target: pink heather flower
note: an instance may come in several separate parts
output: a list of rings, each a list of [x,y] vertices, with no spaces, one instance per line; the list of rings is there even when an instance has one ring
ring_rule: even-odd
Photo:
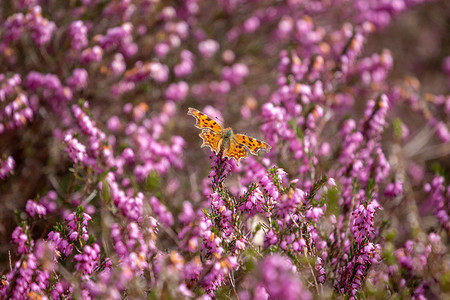
[[[314,221],[317,222],[320,217],[323,216],[324,212],[323,212],[322,208],[314,207],[313,208],[306,211],[306,217],[310,218]]]
[[[67,146],[66,150],[65,150],[74,163],[86,163],[88,158],[87,154],[86,147],[83,145],[75,138],[70,134],[67,134],[64,139],[65,142]]]
[[[15,165],[15,162],[12,156],[9,156],[5,159],[7,160],[0,160],[0,180],[1,180],[5,179],[8,175],[13,174]]]
[[[88,30],[87,28],[81,20],[77,20],[77,21],[72,22],[69,28],[69,35],[70,35],[72,39],[71,44],[72,49],[76,50],[80,50],[85,48],[88,44],[88,41],[87,36]]]
[[[22,82],[21,76],[18,74],[14,74],[7,78],[4,74],[0,74],[0,80],[1,84],[0,89],[0,102],[5,102],[6,98],[10,97],[15,94],[16,89]]]
[[[228,49],[222,52],[222,58],[225,63],[232,63],[235,59],[235,54],[232,50]]]
[[[209,39],[199,43],[198,48],[200,52],[204,57],[208,58],[212,56],[217,52],[219,48],[219,44],[217,41],[210,39]]]
[[[100,248],[98,244],[95,243],[91,246],[88,245],[84,246],[84,253],[74,255],[74,261],[77,262],[76,265],[76,269],[81,271],[83,275],[88,275],[93,273],[98,266],[99,265],[100,255]]]
[[[303,299],[308,300],[313,298],[310,292],[306,289],[296,273],[295,267],[288,258],[275,254],[267,257],[263,260],[260,266],[262,280],[261,282],[271,298],[276,299],[294,300],[295,299]]]
[[[292,31],[294,26],[294,22],[291,17],[287,16],[283,16],[279,22],[278,24],[277,31],[278,34],[280,38],[287,38]]]
[[[161,223],[168,227],[172,226],[174,222],[173,216],[172,215],[170,211],[168,211],[166,207],[160,203],[158,199],[155,197],[151,197],[149,201],[154,213]]]
[[[244,31],[248,33],[251,33],[255,31],[259,28],[260,24],[260,21],[258,17],[254,16],[252,16],[244,22],[243,27]]]
[[[155,49],[156,55],[160,58],[165,58],[168,53],[170,50],[170,46],[166,43],[159,43],[155,45]]]
[[[235,246],[236,248],[237,249],[242,251],[245,250],[246,241],[245,240],[241,238],[242,239],[236,240]]]
[[[244,64],[240,63],[236,63],[231,67],[224,67],[222,70],[222,77],[223,79],[228,81],[234,85],[239,85],[243,83],[244,78],[248,76],[249,72],[249,71],[248,67]]]
[[[180,82],[171,84],[167,89],[166,92],[166,98],[169,100],[177,101],[184,100],[186,97],[189,91],[189,87],[187,83],[183,81]]]
[[[352,214],[353,222],[352,231],[355,239],[357,243],[361,243],[365,239],[369,239],[369,240],[373,239],[375,233],[374,224],[374,219],[376,210],[381,208],[381,207],[376,200],[372,200],[366,205],[360,205]]]
[[[319,256],[318,258],[317,256],[315,269],[318,275],[318,281],[323,284],[325,280],[325,276],[326,272],[322,264],[322,260]]]
[[[336,185],[335,179],[330,177],[329,177],[327,181],[327,184],[330,186],[335,187]]]
[[[57,204],[56,201],[58,198],[56,191],[52,190],[50,190],[47,194],[39,199],[39,204],[40,204],[44,207],[46,212],[49,213],[53,213],[55,212],[57,208]]]
[[[177,291],[182,295],[187,298],[191,298],[195,296],[195,295],[192,291],[188,289],[185,283],[183,283],[179,285]]]
[[[119,131],[119,130],[121,126],[121,122],[118,116],[111,116],[108,121],[107,123],[107,127],[111,132],[115,132]]]
[[[443,228],[450,231],[450,216],[448,208],[448,200],[450,196],[450,186],[446,186],[444,178],[441,176],[435,176],[431,183],[426,183],[424,187],[425,193],[426,191],[428,195],[427,200],[430,206],[434,208],[433,214],[434,214]]]
[[[438,122],[436,125],[436,132],[439,138],[444,142],[449,142],[450,140],[450,132],[444,122]]]
[[[5,28],[3,37],[2,46],[4,47],[8,46],[8,44],[13,42],[19,40],[25,30],[25,16],[21,13],[17,13],[12,15],[7,18],[4,24],[4,28]]]
[[[194,70],[194,65],[193,61],[189,60],[182,60],[179,64],[175,65],[174,70],[175,75],[178,77],[183,77],[192,73],[193,68]]]
[[[129,148],[125,148],[122,153],[122,157],[129,163],[130,163],[134,162],[135,158],[135,155],[133,149]]]
[[[109,69],[111,70],[112,74],[119,75],[123,74],[124,73],[126,69],[126,65],[124,57],[121,53],[115,53],[113,59],[109,65]]]
[[[29,252],[28,251],[28,246],[29,246],[27,242],[28,240],[28,236],[24,231],[22,227],[18,226],[19,227],[16,227],[12,234],[12,235],[11,239],[13,243],[17,245],[18,247],[17,253],[20,254]],[[26,226],[26,230],[28,231],[28,226]]]
[[[53,242],[56,246],[59,251],[61,251],[61,253],[67,256],[71,254],[73,250],[73,245],[71,244],[66,240],[62,238],[60,233],[59,232],[51,231],[48,235],[48,240]]]
[[[39,46],[41,46],[48,43],[51,39],[54,31],[57,29],[55,23],[46,19],[42,17],[42,10],[40,6],[36,5],[31,9],[25,17],[28,28],[31,34],[32,40]]]
[[[68,86],[75,90],[80,90],[87,86],[88,74],[86,70],[81,68],[74,70],[72,76],[66,79],[66,82]]]
[[[386,188],[385,191],[385,195],[393,198],[403,193],[403,184],[402,182],[397,180],[397,181],[389,183]]]
[[[94,47],[83,50],[81,54],[81,61],[82,63],[99,62],[102,60],[103,54],[103,50],[102,48],[98,46],[94,46]]]
[[[152,62],[149,67],[150,75],[149,73],[150,78],[151,78],[157,82],[165,82],[168,80],[169,72],[169,68],[165,65],[156,62]]]
[[[35,217],[33,216],[37,215],[40,217],[44,216],[48,213],[47,212],[46,208],[42,205],[33,201],[34,200],[28,200],[26,205],[25,210],[31,217]]]

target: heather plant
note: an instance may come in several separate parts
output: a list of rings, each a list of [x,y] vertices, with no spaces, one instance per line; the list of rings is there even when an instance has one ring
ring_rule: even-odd
[[[450,296],[450,186],[449,181],[450,109],[449,2],[443,1],[408,0],[286,1],[213,1],[103,0],[62,1],[22,0],[0,2],[0,239],[0,299],[290,299],[369,298],[444,299]],[[197,108],[219,123],[268,143],[270,152],[258,153],[240,161],[202,146],[193,118],[187,115],[189,107]]]

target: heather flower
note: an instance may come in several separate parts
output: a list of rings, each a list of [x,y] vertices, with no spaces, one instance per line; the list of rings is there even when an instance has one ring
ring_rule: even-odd
[[[103,49],[99,46],[93,46],[92,48],[88,48],[82,51],[81,56],[81,63],[87,63],[96,62],[100,62],[103,56]]]
[[[34,6],[30,11],[25,17],[28,24],[32,39],[36,44],[40,46],[45,44],[49,42],[51,38],[53,33],[56,29],[55,23],[46,19],[42,17],[41,8],[40,6]]]
[[[88,45],[88,41],[87,36],[88,30],[85,24],[81,20],[77,20],[77,21],[72,22],[69,28],[69,33],[72,39],[71,43],[72,49],[79,51],[79,50],[83,49]]]
[[[3,74],[0,74],[1,87],[0,88],[0,102],[5,102],[7,98],[11,97],[15,92],[16,89],[21,85],[22,81],[21,76],[18,74],[14,74],[11,76],[7,77]]]
[[[131,23],[128,22],[123,24],[119,27],[110,28],[105,35],[100,35],[95,38],[99,45],[103,50],[108,50],[116,48],[126,59],[136,54],[137,50],[137,45],[133,41],[132,33],[134,28]]]
[[[16,98],[6,105],[0,111],[0,132],[7,130],[13,130],[23,126],[33,119],[34,113],[30,106],[31,106],[28,99],[26,95],[22,93],[19,93]]]
[[[86,70],[81,68],[79,69],[75,69],[73,72],[72,76],[66,79],[66,84],[74,90],[78,90],[82,89],[86,87],[88,78],[88,74]]]
[[[150,200],[150,205],[151,205],[155,215],[157,216],[160,222],[168,227],[172,226],[174,221],[173,218],[172,214],[168,211],[166,207],[161,204],[156,197],[151,197]]]
[[[89,236],[88,237],[87,230],[87,222],[91,220],[92,218],[88,214],[81,212],[73,212],[64,219],[68,222],[66,226],[70,229],[67,235],[68,235],[69,239],[73,241],[73,240],[77,240],[78,238],[79,237],[85,241],[87,241]]]
[[[126,65],[124,57],[121,53],[116,53],[113,59],[109,65],[109,68],[112,74],[119,75],[123,74],[124,73],[126,69]]]
[[[81,271],[82,274],[87,275],[93,273],[98,266],[100,257],[99,256],[100,252],[100,248],[98,244],[93,244],[93,246],[88,245],[84,246],[83,252],[74,256],[74,261],[77,262],[76,265],[76,269],[80,271]]]
[[[16,227],[12,235],[12,239],[13,243],[17,244],[18,248],[17,252],[18,254],[27,253],[29,249],[30,243],[29,238],[26,232],[28,232],[28,226],[25,226],[25,228],[21,227]]]
[[[391,197],[397,197],[397,196],[402,194],[403,192],[403,183],[400,181],[394,181],[396,182],[392,182],[387,185],[385,191],[385,195]]]
[[[67,134],[64,138],[64,142],[65,142],[67,146],[66,151],[67,152],[69,156],[75,164],[80,163],[87,165],[89,160],[87,153],[86,147],[70,134]]]
[[[16,14],[9,16],[6,20],[4,24],[5,28],[5,33],[3,37],[2,48],[6,47],[10,43],[15,41],[19,39],[25,30],[25,16],[21,13],[16,13]]]
[[[435,176],[431,183],[426,183],[424,187],[425,192],[429,195],[427,200],[430,206],[434,208],[433,214],[434,214],[443,228],[448,231],[450,228],[450,216],[448,208],[449,204],[450,194],[450,190],[449,186],[445,184],[444,178],[440,176]]]
[[[34,281],[33,276],[37,267],[36,262],[36,258],[33,254],[29,254],[21,260],[17,261],[14,267],[14,269],[10,274],[10,281],[14,276],[18,276],[15,280],[15,285],[11,292],[11,299],[23,299],[23,295],[29,295],[32,286]]]
[[[231,84],[236,85],[242,84],[244,78],[248,76],[249,72],[249,71],[248,67],[244,64],[240,63],[237,63],[230,67],[224,67],[222,71],[222,78],[225,80],[230,82]]]
[[[185,99],[188,93],[189,89],[189,87],[187,83],[183,81],[182,81],[178,83],[171,84],[166,91],[166,98],[169,100],[179,101]]]
[[[381,208],[381,207],[376,200],[371,200],[369,203],[360,205],[352,214],[352,232],[355,239],[357,243],[361,243],[365,239],[372,240],[374,236],[375,232],[374,227],[374,219],[376,210]]]
[[[194,68],[194,56],[190,51],[186,50],[182,50],[180,55],[181,59],[181,60],[178,64],[174,66],[174,72],[177,77],[183,77],[188,75],[191,74]]]
[[[66,256],[69,256],[73,251],[73,245],[70,243],[64,237],[63,238],[59,232],[51,231],[48,235],[48,240],[54,243],[56,247],[60,252]]]
[[[199,43],[198,48],[200,52],[203,56],[207,58],[208,58],[215,54],[214,53],[218,51],[219,47],[219,45],[216,40],[209,39]]]
[[[9,175],[13,174],[15,165],[15,161],[12,156],[8,156],[4,161],[3,158],[0,162],[0,180],[2,180],[6,178]]]
[[[25,209],[28,214],[32,217],[36,215],[37,215],[40,217],[45,216],[47,213],[46,208],[42,205],[33,201],[34,200],[28,200]]]
[[[277,255],[272,255],[267,257],[262,261],[260,266],[261,272],[261,282],[270,297],[276,299],[312,299],[312,295],[310,293],[303,285],[292,263],[285,257]]]

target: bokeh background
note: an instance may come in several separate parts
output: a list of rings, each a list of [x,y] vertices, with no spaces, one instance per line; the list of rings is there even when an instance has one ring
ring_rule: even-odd
[[[205,189],[211,169],[210,150],[202,147],[193,118],[186,114],[188,107],[196,107],[237,131],[267,141],[267,133],[260,128],[268,122],[261,111],[280,87],[280,64],[282,53],[297,53],[300,60],[323,65],[317,78],[303,78],[299,83],[312,86],[318,81],[323,81],[323,97],[302,103],[304,116],[319,104],[325,111],[318,139],[331,148],[330,155],[321,155],[311,178],[301,173],[294,154],[283,140],[271,144],[270,161],[307,186],[322,174],[336,178],[340,143],[339,131],[345,119],[362,119],[368,101],[381,93],[392,94],[399,90],[406,100],[389,104],[388,115],[380,143],[393,171],[379,187],[381,196],[392,177],[404,182],[404,195],[378,200],[385,210],[380,212],[379,220],[387,219],[398,235],[393,244],[399,247],[419,233],[439,232],[444,237],[449,231],[440,229],[423,187],[437,173],[450,174],[450,143],[437,133],[432,120],[437,120],[449,127],[450,47],[450,1],[296,1],[31,1],[1,1],[0,6],[0,90],[7,91],[7,79],[16,74],[21,81],[1,99],[0,155],[13,157],[15,164],[13,173],[0,180],[0,269],[5,275],[20,256],[11,241],[11,234],[21,221],[27,221],[32,239],[45,239],[55,224],[81,204],[94,216],[89,231],[103,247],[112,248],[104,229],[117,212],[102,204],[98,183],[104,180],[104,173],[86,166],[70,157],[65,136],[70,133],[91,149],[109,150],[124,161],[123,179],[127,178],[134,193],[143,192],[146,197],[156,196],[175,217],[182,212],[183,201],[190,201],[196,209],[205,208]],[[355,65],[386,63],[387,67],[367,80],[362,71],[353,70],[353,75],[339,73],[338,47],[363,26],[369,27],[353,50],[356,57],[350,63]],[[32,216],[25,210],[29,198],[37,202],[51,190],[56,191],[55,210],[41,217]],[[83,118],[75,116],[73,105],[79,105],[94,123],[93,127],[106,134],[101,145],[79,132]],[[160,232],[157,243],[159,249],[167,252],[177,247],[173,237],[178,231],[176,221],[174,227]],[[242,185],[240,177],[254,162],[243,163],[228,180],[231,191],[237,194]],[[335,199],[329,203],[329,212],[339,214],[339,201]],[[337,94],[347,94],[352,96],[351,103],[339,102]],[[5,111],[5,107],[15,101],[19,115]],[[125,149],[132,149],[135,156],[128,165]],[[280,28],[293,25],[292,33],[282,34]],[[399,127],[406,126],[400,139],[393,133]],[[299,19],[304,21],[302,31],[294,25]],[[434,290],[428,294],[436,299],[442,292]],[[26,103],[17,100],[20,94],[27,98]],[[122,168],[105,163],[104,168]],[[146,132],[138,132],[136,127],[147,128]]]

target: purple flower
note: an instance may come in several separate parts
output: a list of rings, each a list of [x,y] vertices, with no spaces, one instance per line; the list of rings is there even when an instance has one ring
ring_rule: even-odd
[[[37,215],[40,217],[42,217],[46,215],[47,213],[46,208],[42,205],[33,201],[34,200],[28,200],[25,208],[26,212],[32,217],[36,215]]]
[[[172,214],[167,209],[164,205],[162,205],[156,197],[151,197],[149,201],[154,213],[161,223],[168,227],[172,226],[174,221],[173,218]]]
[[[81,20],[77,20],[77,21],[72,22],[69,28],[69,33],[72,39],[71,44],[72,49],[76,50],[78,51],[83,49],[88,45],[88,41],[87,36],[88,30],[87,28]]]
[[[79,68],[74,70],[72,76],[66,79],[66,84],[74,90],[80,90],[86,87],[88,79],[88,74],[86,70],[84,69]]]
[[[0,180],[1,180],[5,179],[8,175],[13,174],[15,165],[15,162],[12,156],[8,156],[5,160],[0,160]]]
[[[243,27],[244,31],[248,33],[251,33],[255,31],[259,28],[260,24],[260,21],[258,17],[254,16],[252,16],[244,22]]]
[[[112,74],[119,75],[123,74],[125,72],[126,68],[126,64],[124,58],[124,56],[120,53],[116,53],[114,56],[114,57],[109,66],[110,71],[111,69]]]
[[[399,195],[403,194],[403,184],[402,182],[397,180],[397,181],[389,183],[386,188],[385,191],[385,195],[393,198],[398,196]]]
[[[199,43],[198,48],[200,52],[204,57],[208,58],[212,56],[217,52],[219,48],[219,44],[217,41],[210,39],[209,39]]]
[[[353,235],[357,243],[361,243],[365,239],[369,240],[373,239],[375,233],[374,224],[374,219],[376,210],[381,208],[381,207],[376,200],[371,200],[368,204],[364,205],[360,205],[352,214],[352,229]]]
[[[262,278],[262,284],[271,298],[276,299],[312,299],[312,295],[310,293],[303,285],[296,271],[295,267],[288,258],[276,254],[267,257],[262,261],[260,266]]]
[[[26,22],[32,37],[33,41],[39,46],[46,44],[51,40],[53,33],[56,29],[55,23],[46,19],[42,17],[41,7],[37,5],[32,8],[29,13],[25,16]]]
[[[450,204],[450,186],[445,185],[445,181],[443,177],[439,176],[435,176],[431,183],[426,183],[424,187],[425,192],[428,194],[427,202],[429,203],[430,207],[434,208],[433,214],[435,215],[439,222],[442,227],[446,230],[450,230],[450,216],[448,208]]]
[[[89,160],[87,154],[86,147],[70,134],[67,134],[64,138],[64,142],[66,143],[67,147],[65,151],[66,151],[74,163],[82,163],[86,165],[87,165]]]
[[[186,97],[189,91],[189,87],[187,83],[183,81],[180,82],[171,84],[166,91],[166,98],[169,100],[177,101],[184,100]]]
[[[32,242],[29,241],[28,235],[27,235],[22,227],[18,226],[19,227],[16,227],[12,234],[11,238],[13,243],[17,244],[18,248],[17,252],[18,254],[27,253]],[[26,226],[25,229],[28,233],[28,226]]]
[[[88,275],[93,273],[99,265],[100,253],[100,248],[98,244],[95,243],[91,246],[88,245],[84,246],[83,253],[74,255],[74,261],[77,262],[76,265],[76,269],[80,271],[84,275]]]
[[[81,56],[81,62],[84,63],[99,62],[102,60],[103,54],[103,50],[101,47],[97,46],[93,46],[92,48],[88,48],[82,51]]]
[[[241,85],[245,77],[249,76],[249,71],[248,67],[244,64],[240,63],[236,63],[231,67],[224,67],[222,71],[222,78],[227,81],[228,81],[234,85]]]

